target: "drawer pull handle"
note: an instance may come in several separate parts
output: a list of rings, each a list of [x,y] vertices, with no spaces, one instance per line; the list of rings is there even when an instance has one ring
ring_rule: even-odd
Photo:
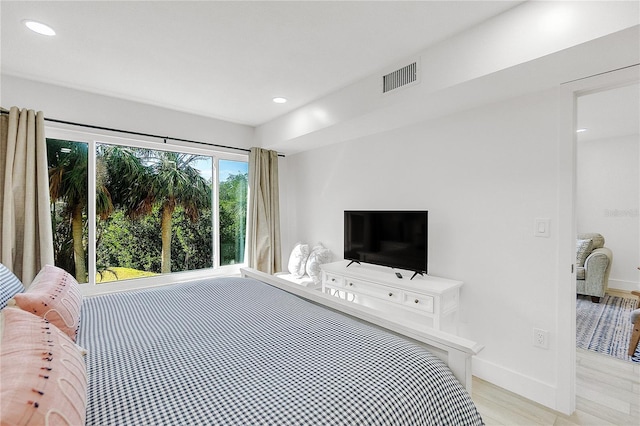
[[[414,302],[414,303],[418,304],[419,303],[419,299],[415,299]]]
[[[350,281],[349,286],[353,286],[353,283],[351,282]]]
[[[331,278],[331,281],[334,282],[337,280],[335,278]]]
[[[389,292],[388,294],[390,297],[393,296],[393,293]]]

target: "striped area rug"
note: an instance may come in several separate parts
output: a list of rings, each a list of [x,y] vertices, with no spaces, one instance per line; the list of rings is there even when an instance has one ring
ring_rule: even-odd
[[[637,308],[637,298],[627,298],[605,295],[599,304],[592,303],[589,296],[578,296],[576,308],[576,345],[580,348],[604,354],[627,361],[640,362],[640,349],[636,349],[633,358],[627,355],[629,340],[632,330],[632,324],[630,320],[630,312]]]

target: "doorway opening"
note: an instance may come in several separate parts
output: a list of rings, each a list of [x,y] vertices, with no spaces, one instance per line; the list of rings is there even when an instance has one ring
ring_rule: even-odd
[[[638,298],[629,292],[639,290],[640,228],[640,83],[636,83],[608,88],[578,96],[576,102],[576,193],[575,200],[577,239],[576,243],[577,261],[576,347],[628,361],[640,362],[640,351],[635,358],[627,355],[629,338],[631,331],[630,312],[638,306]]]

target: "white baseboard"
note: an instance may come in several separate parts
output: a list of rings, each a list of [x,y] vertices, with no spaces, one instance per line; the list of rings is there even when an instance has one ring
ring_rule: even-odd
[[[631,291],[640,291],[640,283],[638,282],[622,280],[612,279],[610,278],[608,282],[608,288],[630,292]]]
[[[473,357],[472,364],[472,374],[475,376],[502,388],[515,393],[552,409],[557,410],[557,389],[555,386],[521,374],[477,357]]]

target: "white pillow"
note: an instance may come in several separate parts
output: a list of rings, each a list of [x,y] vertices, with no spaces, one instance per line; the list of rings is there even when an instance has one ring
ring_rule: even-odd
[[[306,271],[306,265],[310,252],[309,246],[306,244],[298,243],[294,248],[291,253],[288,264],[288,269],[291,274],[296,278],[300,278],[304,276]]]
[[[326,248],[320,243],[314,247],[310,254],[306,264],[306,272],[309,277],[313,279],[314,283],[319,284],[321,281],[321,271],[320,266],[325,263],[329,263],[331,259],[331,254],[330,250]]]

